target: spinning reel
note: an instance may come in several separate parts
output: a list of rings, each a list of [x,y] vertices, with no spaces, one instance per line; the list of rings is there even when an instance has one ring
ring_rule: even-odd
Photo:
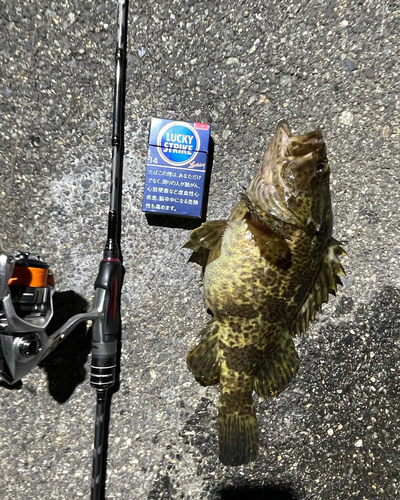
[[[20,380],[43,360],[81,322],[93,320],[93,326],[91,376],[90,382],[93,387],[103,392],[113,385],[115,381],[117,334],[119,326],[119,299],[121,283],[122,266],[118,258],[106,257],[101,261],[99,273],[95,285],[94,307],[88,312],[75,315],[51,335],[47,335],[46,329],[53,316],[54,279],[47,263],[38,256],[27,253],[8,253],[2,252],[0,257],[0,379],[10,385]],[[104,252],[109,254],[109,249]]]
[[[0,374],[1,380],[8,384],[13,384],[22,378],[44,358],[58,343],[55,338],[48,337],[45,331],[53,315],[53,307],[52,298],[54,291],[54,280],[48,265],[39,256],[27,253],[0,253]]]

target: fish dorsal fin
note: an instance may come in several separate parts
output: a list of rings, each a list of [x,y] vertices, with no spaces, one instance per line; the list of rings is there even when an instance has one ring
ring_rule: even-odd
[[[335,294],[337,289],[337,284],[342,284],[338,275],[345,275],[345,272],[338,258],[341,255],[347,255],[345,251],[341,248],[339,243],[335,239],[331,238],[327,248],[324,260],[319,274],[316,278],[314,285],[307,298],[300,309],[292,324],[291,331],[291,335],[297,335],[303,333],[307,328],[310,321],[315,319],[316,312],[320,310],[323,303],[328,302],[329,293]]]
[[[217,248],[219,248],[221,244],[222,236],[226,228],[227,221],[223,220],[204,222],[200,227],[192,231],[189,241],[185,243],[184,248],[192,249],[193,253],[188,262],[195,262],[204,267],[206,266],[210,252],[215,252]]]

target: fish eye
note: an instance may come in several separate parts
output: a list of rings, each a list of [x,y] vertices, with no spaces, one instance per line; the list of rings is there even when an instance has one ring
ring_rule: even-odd
[[[322,173],[326,171],[328,167],[328,165],[327,164],[319,163],[316,168],[317,173]]]

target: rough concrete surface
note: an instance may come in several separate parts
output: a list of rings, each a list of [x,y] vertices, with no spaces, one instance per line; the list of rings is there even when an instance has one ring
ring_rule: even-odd
[[[400,499],[399,464],[400,189],[399,2],[387,0],[233,1],[130,1],[129,21],[122,247],[126,272],[123,293],[121,385],[112,402],[108,456],[107,499],[194,499],[239,498],[229,487],[242,487],[241,498],[350,499]],[[216,424],[218,387],[201,388],[186,369],[185,356],[208,317],[203,304],[200,267],[186,263],[190,252],[181,248],[190,233],[184,229],[150,226],[141,211],[148,127],[151,116],[211,122],[215,149],[207,219],[225,218],[256,170],[278,120],[287,117],[294,131],[302,134],[320,126],[325,135],[331,167],[335,238],[341,240],[350,257],[342,259],[347,275],[337,297],[333,297],[297,345],[302,361],[299,373],[286,391],[275,399],[256,402],[262,436],[261,453],[256,463],[236,468],[222,467],[217,458]],[[117,2],[85,0],[0,0],[0,46],[1,250],[29,249],[46,257],[53,267],[58,291],[72,291],[90,301],[105,238],[109,188],[111,123]],[[0,388],[0,499],[9,500],[89,498],[95,397],[85,374],[88,347],[81,335],[73,349],[56,355],[51,368],[36,368],[16,391]],[[73,292],[59,297],[72,298],[71,311],[80,305]]]

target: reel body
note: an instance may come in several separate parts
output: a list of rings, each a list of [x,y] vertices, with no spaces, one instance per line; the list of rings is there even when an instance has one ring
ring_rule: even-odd
[[[0,256],[0,379],[10,385],[18,381],[39,363],[51,349],[53,343],[46,333],[46,329],[53,315],[53,306],[52,299],[54,291],[54,280],[48,265],[39,256],[27,253],[10,253],[2,252]]]

